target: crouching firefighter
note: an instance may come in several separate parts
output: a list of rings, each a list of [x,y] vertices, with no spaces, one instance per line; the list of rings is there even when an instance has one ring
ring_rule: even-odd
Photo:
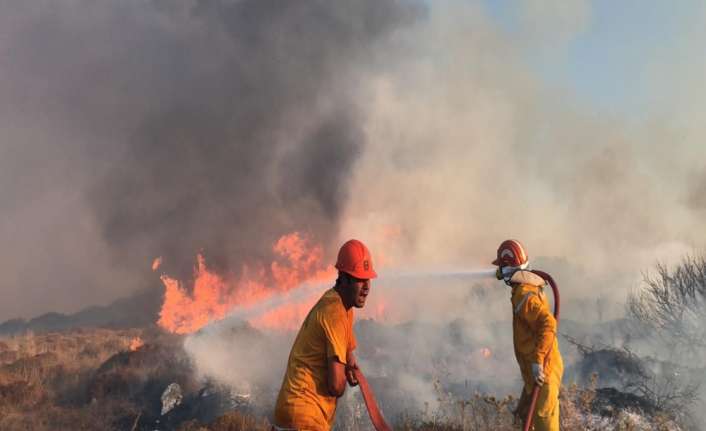
[[[335,267],[339,270],[334,287],[326,291],[309,312],[302,325],[291,349],[285,374],[274,412],[274,430],[329,431],[334,421],[337,399],[344,394],[346,382],[353,387],[358,384],[355,373],[357,366],[353,352],[356,342],[352,327],[353,321],[353,307],[360,308],[364,306],[371,287],[370,280],[376,277],[370,253],[367,247],[359,240],[350,240],[341,247]]]
[[[559,403],[558,398],[563,371],[563,363],[557,340],[557,322],[549,307],[549,303],[544,292],[545,278],[529,270],[529,260],[523,247],[517,240],[506,240],[498,247],[496,260],[492,263],[498,267],[496,274],[499,280],[504,280],[507,285],[511,287],[511,298],[513,317],[513,338],[515,355],[524,381],[524,386],[515,414],[522,418],[525,429],[531,402],[534,385],[540,386],[532,422],[534,431],[559,431],[560,427]]]

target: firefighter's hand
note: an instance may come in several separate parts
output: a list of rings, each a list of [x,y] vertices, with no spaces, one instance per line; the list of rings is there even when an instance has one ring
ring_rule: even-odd
[[[353,354],[349,353],[348,357],[348,361],[345,370],[346,378],[350,386],[358,386],[358,381],[354,374],[354,370],[358,369],[357,362]]]
[[[538,386],[542,386],[543,385],[545,381],[545,377],[543,367],[541,364],[536,363],[532,363],[531,365],[533,377],[535,381],[535,382]]]

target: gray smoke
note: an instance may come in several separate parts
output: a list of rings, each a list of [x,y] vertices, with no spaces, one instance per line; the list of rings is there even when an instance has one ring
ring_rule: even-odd
[[[16,299],[0,305],[0,319],[46,311],[71,311],[92,303],[103,302],[158,280],[148,272],[151,259],[162,255],[170,273],[188,277],[196,251],[205,250],[212,265],[237,269],[244,260],[270,257],[273,240],[296,229],[327,245],[337,231],[352,166],[365,148],[361,108],[379,42],[420,15],[418,6],[393,0],[356,2],[247,0],[233,1],[124,1],[40,0],[29,2],[0,1],[0,117],[4,136],[0,145],[0,191],[3,213],[0,229],[3,292]]]
[[[691,66],[702,67],[703,60],[692,55],[704,46],[703,30],[680,52],[693,54],[667,65],[655,58],[657,70],[670,69],[643,90],[650,95],[660,95],[669,109],[657,105],[636,109],[635,118],[604,113],[567,89],[541,75],[531,66],[534,55],[547,50],[561,58],[563,48],[592,21],[590,2],[575,0],[567,2],[544,2],[520,1],[518,27],[507,32],[480,3],[435,2],[424,22],[399,43],[418,54],[395,59],[393,71],[377,79],[366,126],[370,143],[353,171],[352,194],[367,198],[346,208],[343,231],[363,231],[374,253],[381,249],[389,265],[414,266],[454,266],[476,268],[487,267],[501,241],[510,237],[523,241],[536,268],[555,273],[567,300],[577,301],[565,311],[576,318],[589,318],[585,304],[601,298],[613,307],[608,317],[620,317],[626,293],[640,281],[640,274],[658,261],[670,263],[706,246],[703,224],[703,129],[693,111],[702,101],[698,84],[686,103],[670,105],[682,99],[670,97],[671,77],[688,74]],[[380,234],[381,226],[394,226],[395,240]]]

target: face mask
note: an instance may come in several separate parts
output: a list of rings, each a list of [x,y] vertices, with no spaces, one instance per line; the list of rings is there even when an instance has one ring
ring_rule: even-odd
[[[506,266],[502,267],[498,267],[495,275],[498,280],[503,280],[509,284],[510,280],[514,274],[516,272],[520,270],[529,269],[529,262],[527,262],[520,266],[516,267]]]
[[[502,275],[505,282],[508,283],[516,271],[520,270],[519,269],[518,267],[503,267],[501,273],[502,271]]]

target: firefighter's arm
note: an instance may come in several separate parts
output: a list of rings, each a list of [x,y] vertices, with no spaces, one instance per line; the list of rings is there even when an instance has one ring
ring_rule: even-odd
[[[536,342],[535,349],[532,355],[532,362],[538,364],[543,365],[546,357],[552,347],[556,335],[557,325],[554,317],[547,306],[535,295],[531,295],[525,304],[523,316],[536,336]]]
[[[347,381],[346,374],[346,363],[348,359],[350,343],[346,326],[347,318],[345,314],[335,312],[334,310],[325,310],[317,316],[318,320],[322,327],[326,338],[327,354],[327,388],[330,395],[338,397],[342,396],[345,390],[345,386]]]
[[[328,357],[328,374],[327,379],[329,396],[341,397],[344,393],[347,379],[346,378],[346,368],[344,364],[339,361],[337,357]]]

